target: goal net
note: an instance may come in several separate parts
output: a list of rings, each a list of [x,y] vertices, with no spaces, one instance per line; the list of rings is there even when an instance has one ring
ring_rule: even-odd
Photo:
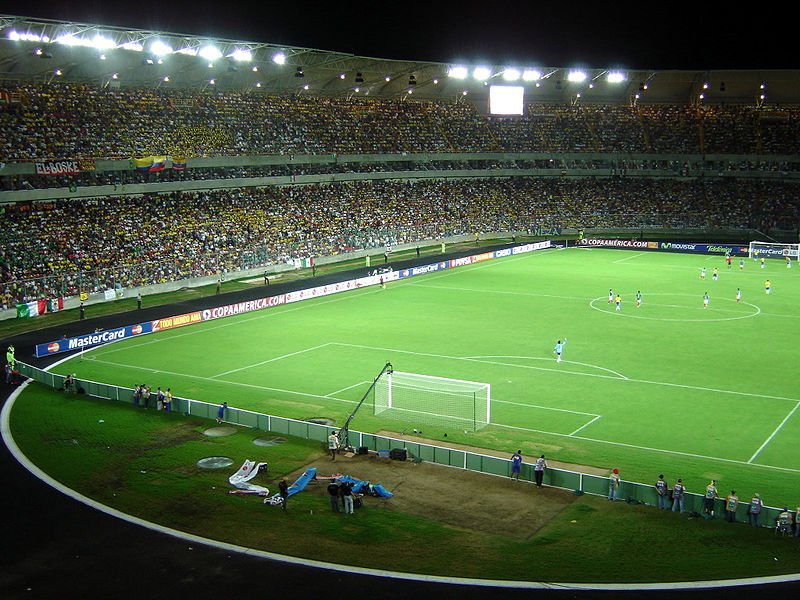
[[[751,241],[749,245],[749,251],[748,256],[754,259],[758,259],[762,257],[767,258],[774,258],[794,260],[800,260],[800,244],[796,243],[780,243],[756,241]]]
[[[388,371],[379,378],[374,387],[374,414],[389,418],[402,420],[415,425],[431,425],[475,431],[487,425],[490,421],[491,384],[394,371]]]

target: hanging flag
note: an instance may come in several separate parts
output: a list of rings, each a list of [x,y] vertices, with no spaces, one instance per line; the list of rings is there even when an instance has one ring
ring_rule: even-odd
[[[145,172],[155,172],[164,170],[166,162],[166,156],[150,156],[146,157],[133,159],[134,167],[136,171]]]
[[[57,312],[63,310],[64,304],[64,298],[55,298],[47,300],[47,312]]]
[[[182,171],[186,169],[186,156],[176,156],[172,158],[172,170]]]
[[[40,300],[26,303],[21,303],[16,305],[17,314],[17,318],[27,318],[37,316],[45,313],[47,308],[47,300]]]

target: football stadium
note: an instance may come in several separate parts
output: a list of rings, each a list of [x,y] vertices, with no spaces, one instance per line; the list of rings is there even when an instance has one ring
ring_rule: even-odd
[[[123,562],[95,591],[123,598],[139,567],[156,569],[159,589],[179,589],[180,572],[219,570],[219,579],[286,578],[285,591],[338,585],[397,594],[481,590],[488,594],[557,589],[569,593],[791,592],[800,578],[800,399],[795,376],[800,335],[800,152],[797,74],[785,71],[645,71],[395,60],[271,43],[0,15],[0,223],[0,338],[6,353],[2,418],[3,472],[21,519],[6,529],[8,551],[20,556],[2,577],[10,598],[33,590],[57,598],[65,571],[102,569],[105,545]],[[85,561],[48,568],[66,554]],[[90,592],[76,579],[75,598]]]

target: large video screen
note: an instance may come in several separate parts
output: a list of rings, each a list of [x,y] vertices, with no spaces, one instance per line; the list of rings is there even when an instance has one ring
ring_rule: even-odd
[[[490,114],[501,115],[522,115],[524,107],[524,87],[520,86],[491,85],[489,91],[489,110]]]

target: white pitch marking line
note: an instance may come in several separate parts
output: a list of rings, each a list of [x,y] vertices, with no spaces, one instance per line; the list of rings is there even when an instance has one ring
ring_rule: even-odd
[[[328,399],[351,404],[356,404],[356,401],[337,398],[331,396],[327,396],[302,392],[252,384],[248,384],[243,382],[226,380],[216,380],[209,377],[199,376],[183,373],[167,371],[157,371],[166,375],[170,375],[204,381],[227,385],[232,385],[261,390],[270,391],[312,398],[323,399]],[[137,370],[141,370],[141,367],[95,359],[99,363],[104,364]]]
[[[527,356],[495,355],[488,355],[486,356],[481,356],[461,357],[464,359],[479,359],[502,358],[537,360],[542,360],[552,362],[552,358],[533,357]],[[563,360],[564,363],[574,364],[588,367],[608,372],[616,376],[621,379],[628,379],[628,377],[610,369],[591,364],[572,361]],[[557,371],[555,368],[551,370]]]
[[[577,436],[573,433],[567,434],[494,423],[490,423],[494,426],[532,433],[536,433],[561,437],[570,437],[580,440],[608,445],[676,455],[750,466],[785,472],[800,473],[800,469],[761,464],[723,458],[676,451],[666,449],[641,446],[606,440]],[[230,381],[211,380],[207,377],[197,376],[181,373],[160,371],[165,374],[194,379],[263,390],[280,392],[300,396],[322,399],[329,399],[350,404],[356,404],[356,401],[342,399],[295,391]],[[139,369],[139,367],[107,361],[96,360],[100,363],[132,369]]]
[[[499,400],[492,397],[492,402],[500,403],[529,408],[536,408],[546,410],[570,413],[586,416],[599,417],[596,413],[590,413],[559,408],[549,407],[509,401]]]
[[[800,405],[799,401],[795,406],[766,440],[750,458],[747,462],[751,463],[770,442],[797,410]]]
[[[337,390],[326,395],[323,397],[329,397],[337,395],[345,391],[370,383],[371,382],[365,381],[360,382],[347,387]]]
[[[600,414],[593,419],[577,429],[568,435],[571,437],[575,435],[582,430],[601,418]]]
[[[490,361],[428,353],[367,346],[338,342],[332,342],[336,345],[403,354],[409,354],[414,355],[482,363],[536,370],[599,378],[619,380],[618,376],[605,375],[556,369]],[[768,399],[785,400],[793,402],[800,402],[800,399],[787,397],[713,388],[683,384],[637,379],[625,378],[621,380],[633,383],[639,383],[704,391]]]
[[[641,446],[637,445],[580,436],[576,436],[574,433],[568,434],[539,430],[525,428],[514,426],[492,423],[493,426],[520,431],[548,435],[552,435],[558,437],[570,437],[574,439],[613,446],[618,446],[632,449],[669,454],[687,457],[755,467],[776,471],[796,473],[800,473],[799,469],[747,462],[739,460],[716,457],[652,447]]]
[[[647,254],[646,252],[640,252],[633,255],[620,259],[612,261],[614,264],[618,264],[625,261],[635,258],[642,255]]]
[[[275,357],[256,363],[210,376],[210,379],[214,379],[220,377],[233,373],[260,366],[276,361],[280,360],[304,353],[314,351],[332,344],[330,342],[320,345]]]

